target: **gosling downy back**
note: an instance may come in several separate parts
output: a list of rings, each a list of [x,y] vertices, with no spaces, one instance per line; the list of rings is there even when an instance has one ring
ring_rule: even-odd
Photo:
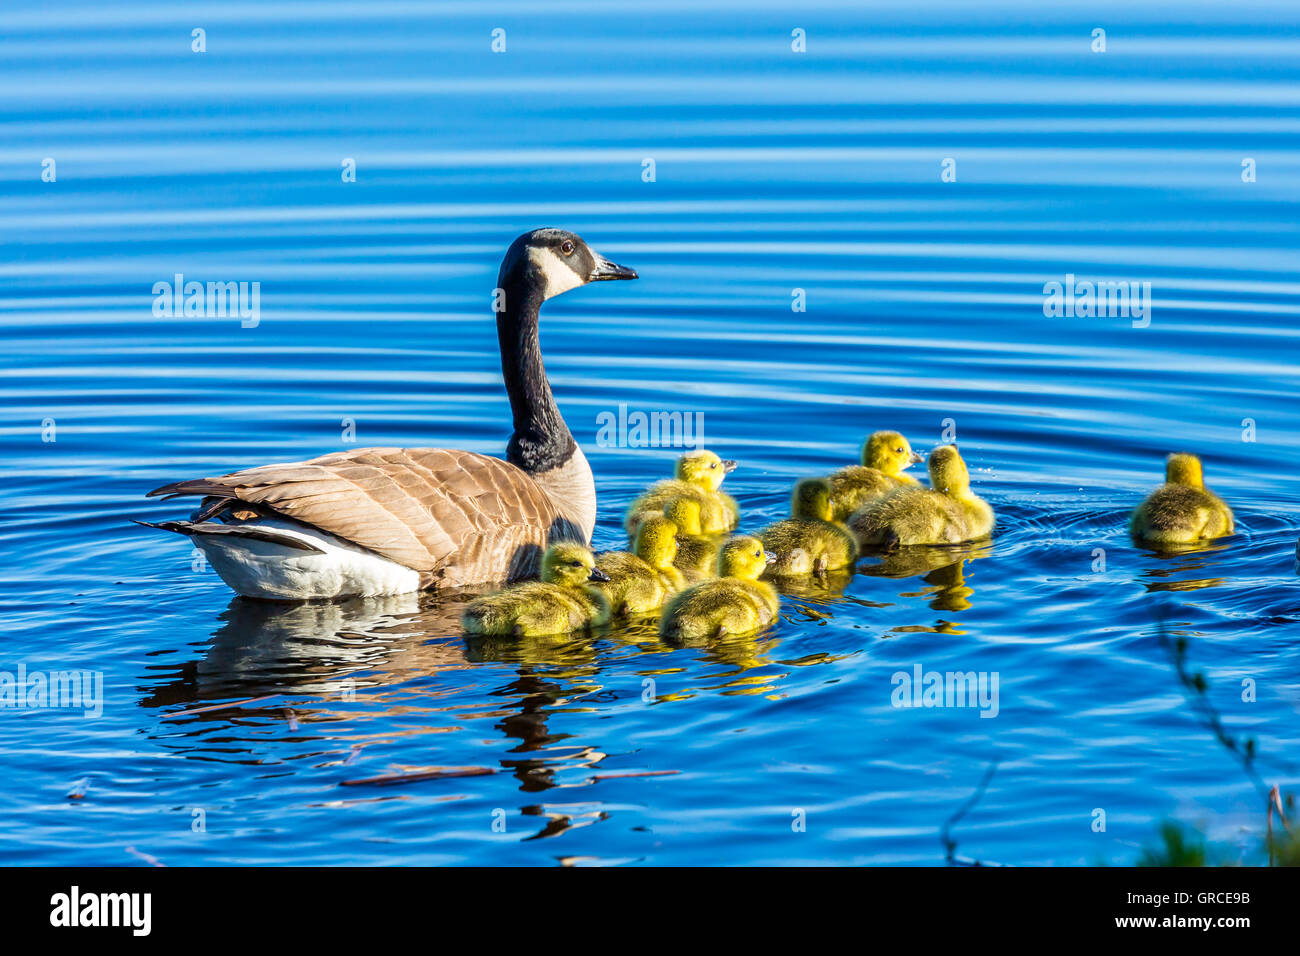
[[[831,484],[827,479],[808,478],[797,481],[792,494],[791,517],[766,528],[759,535],[765,548],[775,556],[768,564],[769,573],[779,576],[821,574],[851,566],[857,554],[856,542],[846,527],[832,521]]]
[[[916,485],[915,479],[903,473],[909,466],[925,459],[915,452],[906,438],[896,431],[877,431],[868,437],[861,448],[861,464],[841,469],[830,476],[832,519],[844,523],[850,514],[870,501],[889,493],[901,486]]]
[[[779,599],[774,589],[759,578],[766,568],[769,555],[756,537],[739,536],[729,540],[719,552],[717,570],[720,578],[697,584],[675,596],[665,610],[660,626],[660,636],[675,643],[691,643],[715,638],[727,634],[751,633],[774,621],[779,611]]]
[[[651,613],[658,610],[667,598],[685,585],[682,574],[673,564],[678,548],[676,537],[678,528],[664,516],[652,516],[645,518],[638,530],[634,553],[618,551],[602,554],[597,559],[596,566],[608,576],[609,582],[593,585],[605,595],[614,614],[634,616]]]
[[[594,556],[585,546],[567,542],[553,545],[543,555],[540,581],[523,582],[475,599],[468,604],[462,617],[462,624],[467,633],[485,635],[541,636],[567,633],[605,624],[611,615],[607,598],[593,585],[609,581],[609,576],[596,566]]]
[[[689,496],[681,496],[671,499],[664,505],[663,516],[677,527],[677,552],[673,563],[689,580],[698,580],[715,574],[718,551],[724,540],[721,535],[705,535],[702,530],[701,505],[697,498]]]
[[[625,517],[625,527],[630,537],[634,535],[640,520],[649,514],[662,514],[665,505],[673,498],[688,497],[700,502],[703,534],[729,533],[738,523],[738,508],[733,498],[719,490],[725,478],[738,465],[735,461],[722,459],[713,452],[703,449],[695,449],[680,456],[675,463],[674,478],[658,482],[631,503]]]
[[[995,520],[992,508],[971,491],[968,468],[955,445],[945,445],[934,449],[929,460],[930,489],[903,487],[866,505],[851,515],[848,524],[861,548],[907,545],[956,543],[981,539],[991,534]]]
[[[1130,531],[1136,542],[1156,548],[1193,545],[1232,534],[1235,529],[1234,515],[1227,504],[1204,485],[1202,464],[1197,456],[1185,453],[1175,453],[1168,456],[1166,464],[1166,482],[1153,491],[1135,510],[1130,521]]]

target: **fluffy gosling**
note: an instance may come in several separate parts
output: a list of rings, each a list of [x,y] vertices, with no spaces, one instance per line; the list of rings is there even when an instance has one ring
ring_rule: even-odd
[[[736,468],[736,461],[721,459],[711,451],[697,449],[682,455],[676,462],[674,478],[657,482],[630,505],[625,517],[625,527],[629,536],[634,536],[640,521],[649,514],[661,514],[666,504],[674,498],[689,497],[700,502],[703,534],[722,534],[731,532],[737,526],[739,516],[737,503],[720,489],[726,475]]]
[[[930,456],[928,466],[931,488],[903,487],[867,504],[851,515],[847,523],[860,548],[906,545],[955,543],[982,539],[990,534],[995,520],[992,508],[971,491],[968,469],[956,446],[946,445],[935,449]]]
[[[854,512],[869,502],[901,487],[918,485],[914,478],[902,472],[911,465],[923,461],[924,457],[914,451],[907,439],[897,431],[877,431],[868,437],[861,449],[861,465],[842,468],[830,476],[832,520],[843,523]]]
[[[856,541],[844,525],[832,521],[831,484],[827,479],[810,478],[797,481],[792,495],[791,518],[775,523],[758,534],[766,550],[774,554],[776,559],[768,561],[767,573],[780,576],[819,574],[851,566],[857,555]]]
[[[727,634],[744,634],[760,629],[775,620],[779,610],[779,598],[771,585],[759,580],[767,565],[768,556],[760,540],[747,536],[738,536],[728,541],[718,554],[717,579],[697,584],[676,595],[667,606],[660,624],[660,633],[663,638],[678,643],[708,640]]]
[[[1166,483],[1155,489],[1133,512],[1130,523],[1130,531],[1136,542],[1157,548],[1193,544],[1229,535],[1234,532],[1234,516],[1228,505],[1204,485],[1202,463],[1196,455],[1176,453],[1167,456]]]
[[[677,552],[673,563],[691,583],[713,577],[716,570],[718,553],[725,539],[720,535],[705,535],[702,530],[701,507],[699,500],[689,497],[678,497],[667,502],[664,507],[663,516],[677,526]]]
[[[661,515],[646,518],[638,529],[633,553],[623,551],[607,552],[596,557],[596,567],[607,575],[609,581],[593,584],[594,588],[604,594],[613,613],[620,616],[641,616],[658,611],[668,597],[686,586],[682,572],[673,565],[678,550],[676,525],[667,518]]]
[[[479,597],[468,604],[462,617],[462,627],[470,634],[524,637],[556,635],[603,625],[608,622],[610,615],[609,603],[603,594],[588,583],[609,581],[608,575],[596,567],[592,553],[582,545],[561,543],[550,547],[543,556],[541,580],[519,583],[496,593]]]

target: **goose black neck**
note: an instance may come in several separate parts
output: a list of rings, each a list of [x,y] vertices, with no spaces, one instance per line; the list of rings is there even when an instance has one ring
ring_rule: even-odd
[[[562,466],[572,454],[576,444],[554,400],[542,359],[539,340],[539,310],[543,300],[540,292],[520,281],[503,285],[505,309],[498,313],[497,324],[502,370],[512,412],[514,431],[507,448],[507,460],[529,473],[540,473]]]

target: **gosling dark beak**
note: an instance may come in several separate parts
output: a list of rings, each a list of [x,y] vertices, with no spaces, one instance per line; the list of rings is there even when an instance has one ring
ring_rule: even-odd
[[[587,281],[622,280],[638,279],[638,274],[634,269],[616,264],[598,254],[593,253],[595,262]]]
[[[911,453],[910,464],[916,464],[924,461],[925,457],[921,454],[915,451]]]
[[[729,473],[735,470],[738,465],[738,462],[734,460],[723,460],[722,464],[726,473]]]
[[[765,560],[769,563],[775,562],[777,559],[777,555],[771,552],[764,551]]]
[[[602,582],[608,582],[611,580],[608,574],[599,568],[593,568],[589,576],[589,581]]]

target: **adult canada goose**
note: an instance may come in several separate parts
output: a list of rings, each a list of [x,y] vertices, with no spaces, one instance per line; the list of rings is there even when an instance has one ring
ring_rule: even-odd
[[[477,598],[468,604],[462,616],[462,623],[467,633],[524,637],[561,634],[604,625],[610,618],[610,607],[603,593],[589,582],[609,582],[608,575],[595,566],[595,559],[588,549],[580,545],[566,542],[553,545],[546,550],[542,563],[541,580],[518,583],[498,592]]]
[[[1204,485],[1202,464],[1197,456],[1184,453],[1175,453],[1168,456],[1166,470],[1166,483],[1154,490],[1134,511],[1130,525],[1131,534],[1137,542],[1156,547],[1193,544],[1233,534],[1234,528],[1233,513],[1227,504]]]
[[[637,278],[635,270],[609,262],[572,232],[544,227],[519,236],[501,261],[495,303],[502,370],[513,417],[513,431],[504,460],[460,450],[372,448],[334,453],[303,462],[262,466],[219,477],[181,481],[153,490],[149,496],[203,496],[192,519],[148,525],[190,536],[223,580],[242,596],[286,600],[398,594],[429,588],[498,583],[534,575],[547,541],[589,542],[596,516],[596,493],[591,469],[560,414],[547,379],[539,345],[539,308],[546,299],[593,281]]]
[[[924,457],[914,451],[905,437],[896,431],[877,431],[868,437],[861,450],[861,464],[841,469],[829,476],[831,491],[832,519],[843,523],[848,516],[868,502],[905,485],[917,485],[915,479],[902,472],[911,465],[923,461]]]
[[[737,535],[724,545],[718,556],[718,578],[700,583],[676,595],[666,607],[660,626],[660,636],[679,644],[715,638],[727,634],[749,633],[765,626],[775,620],[779,611],[779,599],[774,588],[766,582],[758,580],[771,557],[757,538]]]
[[[931,452],[928,465],[931,488],[902,487],[883,497],[870,502],[850,516],[848,525],[861,548],[882,547],[889,548],[900,545],[956,543],[982,539],[991,533],[995,520],[992,508],[971,491],[968,469],[955,445],[943,445]]]

